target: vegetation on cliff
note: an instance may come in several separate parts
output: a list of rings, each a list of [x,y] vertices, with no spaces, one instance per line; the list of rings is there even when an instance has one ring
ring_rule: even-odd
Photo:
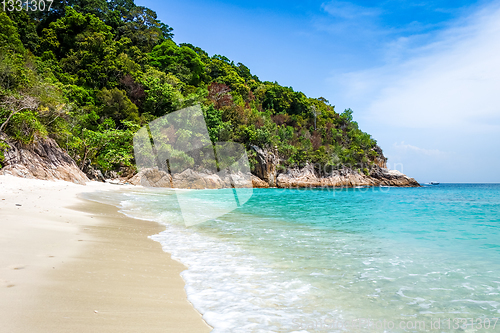
[[[92,167],[105,171],[134,167],[132,139],[134,134],[142,125],[178,109],[198,104],[203,108],[212,141],[232,141],[277,150],[283,167],[303,166],[306,162],[318,163],[323,166],[347,164],[360,169],[368,167],[383,156],[374,139],[359,129],[349,109],[339,114],[325,98],[311,98],[289,87],[282,86],[275,82],[262,81],[241,63],[236,63],[221,55],[209,55],[198,47],[188,44],[176,44],[173,40],[172,28],[158,20],[155,12],[150,9],[135,5],[132,0],[71,0],[53,4],[51,12],[14,11],[0,13],[0,129],[11,138],[29,144],[40,138],[49,136],[71,155],[81,169]]]

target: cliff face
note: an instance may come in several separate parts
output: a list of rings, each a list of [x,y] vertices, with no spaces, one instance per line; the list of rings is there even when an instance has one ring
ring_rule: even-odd
[[[0,134],[0,139],[8,144],[8,148],[4,153],[5,159],[3,163],[4,167],[0,170],[0,174],[9,175],[25,178],[30,178],[46,180],[64,180],[83,185],[90,180],[87,177],[77,166],[71,157],[59,147],[53,139],[42,139],[30,145],[25,145],[18,142],[11,141],[4,135]]]
[[[257,147],[252,147],[257,153],[257,164],[252,172],[261,180],[253,182],[254,187],[304,188],[307,187],[344,187],[367,186],[387,186],[416,187],[420,186],[416,180],[405,175],[398,171],[387,169],[386,163],[387,159],[383,156],[381,149],[377,146],[379,157],[375,158],[374,163],[368,175],[366,175],[350,168],[343,168],[338,170],[334,170],[325,175],[320,175],[315,169],[313,165],[309,164],[302,168],[289,168],[283,173],[277,173],[277,166],[279,160],[274,153],[270,153]]]
[[[345,187],[368,186],[388,186],[411,187],[416,187],[420,186],[416,180],[405,175],[395,170],[391,170],[374,166],[371,172],[368,176],[351,169],[344,169],[332,171],[328,176],[319,177],[312,165],[307,165],[301,169],[288,169],[286,173],[279,174],[277,178],[277,187],[284,188],[326,187]]]
[[[377,144],[373,150],[378,153],[378,156],[374,159],[374,163],[381,168],[387,168],[387,163],[386,165],[387,159],[383,154],[382,150]]]
[[[252,173],[262,181],[268,184],[268,187],[276,187],[277,183],[277,165],[279,164],[279,160],[275,153],[269,151],[256,146],[250,146],[256,152],[256,156],[257,164]],[[255,182],[260,183],[256,178]]]

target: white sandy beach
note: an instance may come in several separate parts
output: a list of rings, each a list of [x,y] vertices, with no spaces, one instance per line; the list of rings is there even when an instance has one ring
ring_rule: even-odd
[[[105,189],[118,190],[122,187],[99,183],[90,183],[84,186],[61,181],[55,182],[23,179],[10,176],[0,176],[0,320],[1,332],[209,332],[210,328],[187,300],[183,281],[179,274],[187,268],[162,251],[160,244],[146,238],[164,229],[155,223],[128,218],[121,214],[113,207],[85,201],[77,197],[78,193]]]

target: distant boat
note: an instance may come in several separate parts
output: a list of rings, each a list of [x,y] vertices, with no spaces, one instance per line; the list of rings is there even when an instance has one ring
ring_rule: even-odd
[[[433,181],[432,181],[428,184],[433,185],[438,185],[441,183]]]

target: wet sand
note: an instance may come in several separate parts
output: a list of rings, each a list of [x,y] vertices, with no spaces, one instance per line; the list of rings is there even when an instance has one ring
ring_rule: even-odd
[[[133,219],[120,214],[115,207],[81,200],[77,197],[78,193],[97,190],[121,190],[117,186],[105,184],[74,185],[70,183],[20,179],[8,176],[0,176],[0,323],[4,332],[210,332],[211,328],[202,320],[201,316],[187,300],[183,281],[179,274],[187,268],[162,251],[160,244],[146,238],[163,230],[157,223]]]

